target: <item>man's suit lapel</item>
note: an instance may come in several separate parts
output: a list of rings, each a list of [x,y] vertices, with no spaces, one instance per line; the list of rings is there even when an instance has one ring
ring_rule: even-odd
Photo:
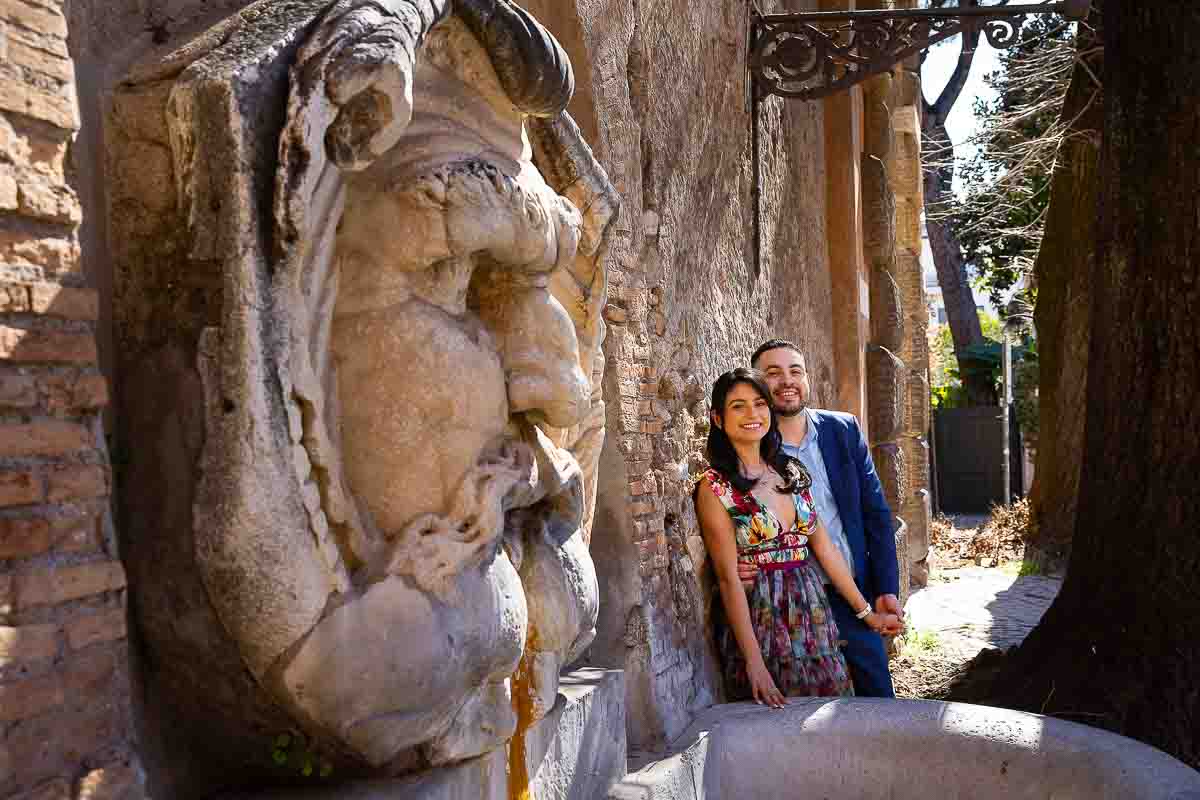
[[[810,421],[815,425],[818,445],[834,497],[839,509],[845,508],[844,486],[845,472],[842,453],[834,431],[819,412],[813,412],[810,416]]]
[[[825,465],[830,487],[840,514],[846,539],[855,562],[854,570],[856,582],[866,595],[870,596],[869,579],[865,569],[865,542],[861,533],[861,511],[855,508],[856,503],[850,499],[849,480],[857,480],[855,469],[849,462],[845,442],[838,436],[838,425],[817,411],[809,417],[816,427],[819,448]]]

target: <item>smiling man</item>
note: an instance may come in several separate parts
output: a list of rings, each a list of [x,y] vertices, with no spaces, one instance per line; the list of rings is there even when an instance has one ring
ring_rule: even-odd
[[[803,355],[794,343],[774,338],[761,345],[752,357],[751,365],[765,373],[779,421],[785,450],[804,464],[813,479],[812,492],[818,514],[849,565],[858,587],[879,613],[904,614],[898,600],[899,578],[895,547],[893,519],[858,422],[853,415],[809,408],[810,385]],[[827,591],[842,638],[848,642],[844,652],[858,697],[895,697],[882,638],[859,619],[836,591]],[[752,579],[756,568],[738,566],[741,579]]]

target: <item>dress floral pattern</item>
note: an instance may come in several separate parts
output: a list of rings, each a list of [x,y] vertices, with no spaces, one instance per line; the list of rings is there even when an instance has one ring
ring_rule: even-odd
[[[739,563],[753,562],[760,568],[753,587],[746,590],[751,622],[766,665],[781,692],[790,696],[848,696],[854,694],[846,663],[838,645],[839,635],[825,591],[808,546],[808,536],[818,522],[814,504],[808,489],[794,495],[797,524],[786,532],[775,514],[752,493],[740,493],[720,473],[710,468],[703,476],[733,520]],[[721,618],[717,633],[727,693],[732,701],[752,697],[745,661],[732,630]]]

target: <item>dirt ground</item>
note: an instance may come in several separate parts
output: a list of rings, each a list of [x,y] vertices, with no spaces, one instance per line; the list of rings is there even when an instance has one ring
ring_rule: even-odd
[[[890,662],[897,697],[976,702],[989,677],[1004,663],[1005,653],[1023,640],[1056,595],[1062,576],[1054,569],[1027,559],[1021,535],[1028,511],[1020,503],[1012,509],[997,509],[993,515],[938,516],[931,535],[929,586],[914,592],[905,606],[909,630],[897,644],[899,653]]]

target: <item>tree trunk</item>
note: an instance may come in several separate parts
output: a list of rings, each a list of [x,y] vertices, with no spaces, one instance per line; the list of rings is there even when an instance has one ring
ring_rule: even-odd
[[[1200,765],[1200,599],[1194,582],[1200,571],[1200,484],[1200,337],[1196,328],[1200,313],[1200,71],[1195,68],[1194,43],[1200,39],[1200,5],[1191,0],[1157,0],[1151,3],[1104,0],[1105,110],[1091,311],[1094,324],[1090,344],[1083,463],[1071,558],[1059,597],[994,685],[1013,705],[1107,728],[1151,743],[1195,767]]]
[[[1039,342],[1039,428],[1034,485],[1030,497],[1037,533],[1034,545],[1049,554],[1061,555],[1069,545],[1074,528],[1082,460],[1090,321],[1091,271],[1095,250],[1100,134],[1104,113],[1102,91],[1095,79],[1103,70],[1099,34],[1082,25],[1076,47],[1087,64],[1077,64],[1063,105],[1062,118],[1071,123],[1060,146],[1054,168],[1044,238],[1034,268],[1034,283],[1037,289],[1035,320]]]
[[[969,283],[961,245],[947,222],[939,217],[951,196],[953,177],[953,147],[944,123],[927,114],[923,122],[922,143],[927,169],[924,176],[924,200],[926,229],[959,365],[963,385],[970,405],[995,405],[996,398],[992,383],[986,377],[970,374],[965,349],[984,341],[974,297]]]

